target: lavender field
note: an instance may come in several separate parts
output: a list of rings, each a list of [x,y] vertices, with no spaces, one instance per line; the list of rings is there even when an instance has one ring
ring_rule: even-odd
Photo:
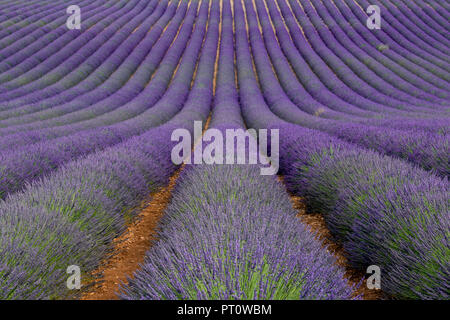
[[[445,0],[25,0],[0,0],[0,300],[70,299],[181,300],[334,300],[387,299],[450,300],[450,3]]]

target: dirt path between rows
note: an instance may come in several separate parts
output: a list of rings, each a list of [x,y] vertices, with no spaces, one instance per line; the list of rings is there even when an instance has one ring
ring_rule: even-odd
[[[170,179],[169,185],[154,194],[149,198],[151,199],[132,224],[128,228],[124,234],[113,241],[114,250],[115,254],[98,269],[92,275],[103,275],[95,285],[89,291],[82,295],[81,300],[118,300],[117,294],[120,283],[127,283],[127,277],[132,277],[133,274],[144,260],[146,252],[150,248],[152,241],[156,240],[156,234],[158,222],[163,215],[171,197],[171,192],[174,187],[179,174],[184,167],[180,167]]]
[[[310,213],[306,211],[306,206],[304,200],[300,197],[291,195],[291,201],[295,210],[297,210],[299,219],[306,225],[317,235],[316,239],[320,240],[335,257],[338,265],[345,269],[345,275],[350,285],[356,285],[364,278],[364,273],[351,267],[348,262],[343,247],[335,242],[328,228],[322,215],[318,213]],[[365,279],[363,283],[354,293],[354,296],[361,295],[362,299],[367,300],[377,300],[384,299],[383,293],[379,290],[371,289],[373,290],[367,288]]]
[[[81,296],[81,300],[118,300],[117,293],[121,283],[127,284],[127,277],[131,277],[143,262],[146,254],[152,243],[156,238],[157,225],[171,199],[171,193],[178,177],[183,168],[181,166],[171,178],[168,185],[152,195],[149,202],[123,235],[114,240],[114,255],[101,266],[93,275],[103,275],[92,288]],[[317,213],[307,213],[305,203],[302,198],[291,195],[291,201],[294,208],[298,213],[299,219],[309,227],[312,232],[316,233],[318,238],[336,258],[337,264],[345,268],[345,276],[350,284],[358,284],[365,275],[349,266],[342,247],[334,241],[322,215]],[[361,295],[364,300],[375,300],[382,299],[383,295],[380,291],[368,289],[365,282],[355,291],[355,295]],[[283,181],[282,176],[279,181]]]
[[[99,279],[91,288],[81,295],[80,300],[118,300],[117,292],[118,294],[119,285],[128,283],[127,278],[132,278],[135,271],[139,269],[144,260],[146,253],[157,238],[156,236],[158,224],[171,200],[171,194],[178,178],[185,166],[183,163],[170,179],[169,184],[150,196],[150,201],[146,204],[141,212],[122,235],[113,240],[114,255],[103,263],[101,267],[93,272],[92,276]],[[205,124],[203,132],[208,129],[211,119],[211,113]],[[201,141],[197,141],[193,144],[196,146]]]

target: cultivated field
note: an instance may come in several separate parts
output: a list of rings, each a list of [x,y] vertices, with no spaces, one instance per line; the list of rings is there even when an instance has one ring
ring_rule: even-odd
[[[450,3],[442,0],[9,0],[0,0],[0,299],[446,299],[450,296],[450,85]]]

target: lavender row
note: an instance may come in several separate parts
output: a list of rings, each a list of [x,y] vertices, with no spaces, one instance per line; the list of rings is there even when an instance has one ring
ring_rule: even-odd
[[[48,1],[40,1],[37,3],[28,2],[24,11],[24,4],[19,8],[12,6],[9,9],[4,6],[0,9],[2,13],[0,17],[0,24],[1,28],[0,33],[0,40],[9,35],[37,21],[57,10],[61,10],[64,5],[63,1],[56,2],[46,0]],[[19,38],[27,33],[22,32],[18,34]]]
[[[377,32],[375,34],[380,41],[403,56],[404,57],[418,65],[426,69],[447,82],[450,80],[450,75],[448,71],[435,62],[433,56],[428,53],[423,51],[420,47],[411,42],[406,39],[387,23],[384,27]],[[360,6],[367,7],[369,5],[367,1],[363,1],[359,6],[352,0],[340,0],[344,2],[340,7],[340,8],[345,6],[349,8],[357,18],[357,23],[365,27],[367,16]],[[338,7],[340,1],[336,1]]]
[[[441,179],[402,161],[359,148],[326,134],[286,123],[274,115],[267,106],[259,89],[251,66],[252,60],[246,34],[245,19],[241,3],[235,0],[235,16],[238,76],[243,113],[247,126],[255,128],[280,128],[280,165],[290,191],[306,199],[311,209],[322,212],[333,235],[343,244],[347,257],[353,266],[363,269],[370,265],[378,265],[383,273],[383,292],[399,298],[448,299],[448,250],[446,235],[449,225],[448,179]]]
[[[399,113],[393,111],[396,109],[419,112],[428,112],[423,108],[416,107],[414,104],[405,103],[404,100],[411,100],[417,105],[421,104],[426,105],[426,102],[417,103],[417,99],[401,93],[399,90],[390,90],[389,95],[384,94],[389,88],[388,84],[383,81],[377,81],[377,75],[367,70],[367,67],[360,62],[349,58],[345,53],[341,53],[339,58],[335,52],[339,51],[338,41],[333,44],[333,52],[325,45],[318,34],[314,25],[310,23],[309,18],[296,1],[289,1],[295,18],[284,0],[277,1],[290,32],[293,41],[301,53],[307,55],[307,59],[310,64],[321,76],[324,81],[332,75],[336,83],[326,82],[329,87],[333,90],[351,91],[365,98],[374,107],[381,108],[380,111],[384,110],[388,113]],[[312,14],[308,9],[312,9],[306,1],[303,5],[304,10]],[[306,35],[305,36],[301,33],[297,21]],[[391,98],[398,95],[399,99]],[[346,63],[351,65],[351,68],[346,65]],[[273,8],[275,3],[269,7]],[[345,63],[341,59],[345,58]],[[337,76],[333,76],[335,72]]]
[[[13,112],[19,109],[13,109],[28,103],[46,102],[46,98],[52,97],[70,88],[79,83],[95,71],[98,78],[97,82],[106,80],[115,69],[109,64],[120,64],[129,52],[130,48],[134,48],[139,41],[139,37],[129,37],[145,18],[147,14],[150,15],[156,6],[156,2],[151,2],[148,7],[141,2],[137,1],[128,13],[119,11],[113,14],[107,12],[106,19],[98,23],[62,49],[53,56],[12,81],[3,85],[3,93],[1,93],[3,108],[12,109]],[[129,46],[121,45],[124,40],[129,40]],[[53,47],[48,47],[45,51],[55,52]],[[124,53],[122,48],[128,48]],[[130,17],[135,17],[132,22]],[[7,113],[2,118],[8,117]],[[110,67],[105,69],[105,65]],[[45,56],[49,56],[48,52]]]
[[[234,299],[256,299],[260,300],[275,299],[287,300],[298,299],[351,299],[352,291],[345,280],[343,270],[336,266],[335,258],[323,248],[306,227],[301,224],[290,204],[288,194],[274,177],[261,176],[258,167],[244,165],[216,166],[202,165],[185,169],[174,192],[172,203],[167,209],[160,225],[159,239],[147,253],[144,263],[120,294],[123,299],[142,300],[167,299]]]
[[[68,135],[85,130],[109,125],[135,117],[154,105],[160,99],[170,82],[182,51],[186,44],[186,39],[178,38],[174,40],[180,25],[186,13],[187,3],[183,3],[174,18],[173,15],[177,6],[170,6],[160,22],[165,23],[173,17],[170,24],[131,79],[121,89],[98,102],[81,100],[58,107],[58,112],[50,110],[49,113],[54,115],[54,118],[6,128],[0,129],[5,138],[0,144],[0,150],[16,146],[23,146],[28,144]],[[162,26],[149,33],[147,44],[152,45],[152,38],[156,40],[162,30]],[[165,68],[156,69],[161,63],[168,64]],[[89,107],[83,107],[90,102]],[[170,50],[166,51],[171,44]],[[91,97],[96,97],[93,93]]]
[[[114,37],[107,42],[103,48],[84,61],[78,70],[72,73],[62,81],[44,89],[47,94],[37,92],[33,94],[34,98],[40,100],[36,103],[6,111],[0,112],[1,119],[0,126],[7,127],[18,126],[35,121],[42,121],[63,115],[69,112],[88,107],[113,95],[122,88],[122,104],[133,96],[145,84],[146,80],[132,86],[129,81],[131,77],[139,68],[161,34],[165,26],[172,17],[176,9],[176,4],[170,6],[165,15],[161,16],[166,7],[167,1],[162,1],[160,7],[156,9],[152,15],[147,16],[145,11],[140,17],[146,19],[141,29],[133,33],[130,39],[126,39],[126,34],[121,33],[117,34],[118,38]],[[153,28],[149,32],[147,41],[141,41],[147,31],[153,24]],[[125,27],[131,33],[134,29],[134,23]],[[103,57],[107,52],[113,52],[113,55]],[[17,132],[21,127],[11,128]],[[127,41],[123,45],[118,46],[123,40]],[[185,11],[186,6],[182,6],[181,12]],[[128,22],[126,15],[122,21]],[[59,73],[57,69],[52,72]],[[61,68],[67,68],[64,64]],[[81,60],[82,56],[76,59]],[[51,96],[42,100],[46,96]]]
[[[291,206],[289,196],[275,177],[261,176],[258,166],[238,165],[187,165],[179,176],[172,200],[159,226],[158,239],[147,253],[144,263],[122,290],[121,297],[125,299],[335,299],[346,299],[351,297],[352,291],[343,276],[343,270],[335,265],[335,260],[300,222]],[[243,128],[235,85],[233,39],[231,9],[228,2],[223,2],[222,28],[217,87],[211,127],[221,130],[228,128]],[[212,3],[212,15],[218,15],[219,0]],[[218,28],[209,27],[208,32],[218,33]]]
[[[383,50],[382,55],[390,59],[430,84],[443,90],[448,91],[447,81],[433,74],[430,70],[426,68],[427,63],[423,64],[416,60],[409,51],[397,45],[396,43],[389,39],[388,34],[384,34],[382,30],[379,32],[373,33],[364,25],[361,22],[349,7],[341,0],[337,0],[332,3],[336,6],[330,6],[329,2],[323,2],[330,12],[335,12],[339,11],[347,22],[350,28],[346,28],[350,37],[352,34],[361,36],[371,46],[364,46],[363,49],[367,47],[381,48],[385,41],[392,42],[388,50]],[[359,42],[360,38],[356,38],[354,41]]]
[[[0,197],[2,198],[11,193],[22,189],[26,183],[48,174],[68,161],[124,141],[135,135],[141,134],[153,127],[163,124],[173,117],[182,107],[189,91],[196,60],[202,43],[207,13],[203,11],[199,14],[197,26],[191,37],[192,38],[183,56],[181,64],[169,89],[156,105],[150,108],[137,117],[109,126],[96,128],[69,136],[43,142],[16,150],[6,151],[0,154],[2,166],[1,171]],[[180,40],[184,42],[184,46],[178,46],[178,52],[172,51],[171,57],[173,68],[181,55],[191,34],[197,11],[197,2],[190,7],[184,23],[178,36]]]
[[[440,90],[408,71],[394,63],[374,47],[370,46],[359,34],[352,29],[336,8],[331,2],[326,2],[324,6],[323,2],[318,2],[313,4],[317,13],[330,30],[328,31],[322,29],[318,32],[324,32],[330,36],[330,31],[335,36],[326,44],[331,48],[332,43],[338,41],[346,49],[352,53],[354,57],[363,63],[388,82],[393,86],[417,98],[443,104],[448,104],[449,95],[447,90]],[[353,32],[353,37],[346,35]],[[329,12],[327,8],[334,9],[333,11]],[[339,53],[338,49],[333,52]],[[340,28],[344,25],[344,29]],[[440,99],[436,98],[436,94]]]
[[[51,23],[47,24],[43,23],[41,27],[35,28],[39,23],[29,26],[26,34],[20,38],[16,38],[15,33],[3,39],[0,45],[0,60],[7,59],[15,54],[19,54],[18,62],[19,62],[27,58],[46,45],[56,40],[62,35],[67,33],[68,29],[65,25],[66,17],[61,15],[61,13],[55,13],[49,17],[57,18]],[[100,11],[105,9],[97,7],[101,2],[96,2],[86,6],[86,13],[89,14],[92,9],[94,13],[102,12]],[[71,32],[71,36],[74,38],[82,33],[79,31]],[[16,65],[14,59],[11,59],[11,64]],[[5,67],[9,69],[7,65],[2,68],[3,72]],[[48,17],[45,18],[47,21]]]
[[[135,215],[144,199],[151,193],[166,185],[170,176],[177,168],[172,163],[170,157],[172,145],[170,138],[173,130],[182,127],[193,130],[192,124],[195,119],[205,121],[210,109],[204,95],[211,87],[210,75],[214,69],[214,63],[211,59],[211,55],[202,54],[194,86],[184,109],[168,123],[114,147],[90,155],[83,159],[69,163],[41,181],[33,183],[22,193],[17,193],[0,204],[0,223],[4,231],[0,236],[0,287],[0,298],[5,299],[43,299],[67,297],[66,278],[66,268],[70,265],[78,265],[84,274],[88,274],[99,266],[100,261],[110,253],[112,240],[125,230],[126,220]],[[199,11],[203,14],[208,12],[208,2],[204,2]],[[206,72],[208,81],[204,81]],[[194,0],[191,5],[196,6]]]
[[[450,175],[449,156],[449,134],[434,134],[429,132],[412,130],[404,131],[387,128],[382,128],[358,124],[347,121],[336,121],[323,119],[308,114],[297,107],[284,92],[271,66],[271,62],[265,48],[272,48],[272,52],[276,52],[277,43],[272,30],[265,28],[266,42],[265,46],[259,30],[257,18],[252,5],[247,4],[246,8],[250,41],[259,82],[268,105],[275,114],[286,121],[296,123],[309,128],[321,130],[366,148],[373,149],[385,154],[404,158],[429,170],[434,170],[444,177]],[[260,21],[266,19],[267,13],[263,4],[259,1],[258,8],[260,15]],[[280,54],[272,57],[272,61],[279,61],[284,58]],[[277,70],[279,75],[290,73],[289,69]]]

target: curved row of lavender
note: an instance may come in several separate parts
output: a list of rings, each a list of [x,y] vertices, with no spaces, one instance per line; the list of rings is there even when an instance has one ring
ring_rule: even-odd
[[[289,1],[296,19],[302,28],[314,51],[336,74],[350,88],[364,97],[378,103],[392,108],[405,110],[409,111],[420,110],[417,106],[424,106],[436,108],[436,102],[442,102],[431,95],[427,94],[420,95],[420,99],[409,93],[412,92],[417,92],[421,89],[405,86],[398,88],[392,85],[394,82],[397,87],[402,84],[401,80],[388,78],[390,72],[384,68],[379,68],[375,69],[376,65],[371,67],[377,71],[377,74],[360,61],[360,58],[356,58],[351,54],[358,48],[354,45],[348,49],[341,45],[334,37],[330,30],[324,27],[320,19],[314,13],[316,12],[312,6],[307,2],[303,3],[303,11],[296,1]],[[287,24],[290,28],[293,39],[298,49],[303,48],[305,43],[302,37],[298,37],[299,33],[294,31],[297,25],[292,23],[294,18],[293,16],[289,14],[288,7],[285,1],[277,1],[284,16]],[[318,57],[308,60],[313,67],[317,62]],[[431,102],[426,101],[430,99],[436,100]]]
[[[422,49],[419,40],[419,45],[416,44],[416,38],[412,41],[399,32],[388,23],[386,23],[384,27],[377,32],[374,33],[382,42],[388,44],[390,48],[402,55],[409,60],[413,62],[418,66],[421,66],[432,73],[449,82],[449,73],[436,63],[436,59],[426,51]],[[341,9],[344,5],[350,9],[356,17],[354,21],[363,26],[364,26],[367,19],[367,16],[361,7],[367,8],[368,2],[363,0],[359,5],[351,0],[341,0],[344,4],[339,4],[340,0],[335,3]],[[432,14],[437,15],[441,11],[437,10]]]
[[[48,113],[46,114],[51,114],[51,110],[50,113],[48,110],[44,112]],[[25,128],[18,127],[20,128],[17,128],[17,130],[21,130]],[[436,128],[435,123],[433,120],[433,127]],[[20,119],[20,121],[23,121],[21,120],[23,117],[18,119]],[[397,125],[398,123],[399,122],[394,123]],[[45,124],[42,125],[45,126]],[[38,114],[37,116],[39,116]],[[36,136],[35,134],[34,136]]]
[[[9,36],[14,34],[14,38],[10,37],[11,43],[20,39],[31,32],[36,30],[34,23],[38,22],[43,26],[54,22],[56,17],[55,13],[61,10],[65,10],[67,7],[63,1],[35,1],[35,3],[27,3],[30,5],[24,8],[24,3],[13,5],[8,8],[8,6],[2,3],[2,13],[0,19],[0,26],[2,27],[0,31],[0,40],[3,42]],[[97,2],[101,4],[105,2]],[[5,47],[3,44],[1,48]]]
[[[144,95],[143,90],[149,82],[176,35],[186,12],[186,4],[182,4],[174,17],[177,6],[176,0],[161,17],[161,13],[167,5],[164,0],[154,14],[149,17],[145,24],[152,23],[157,19],[156,23],[146,35],[148,29],[142,26],[133,35],[145,36],[145,41],[137,46],[126,60],[104,83],[97,87],[91,85],[88,79],[92,77],[95,82],[96,74],[90,76],[79,87],[71,88],[75,91],[69,94],[77,97],[66,102],[38,112],[16,118],[3,121],[5,125],[14,123],[16,124],[0,129],[0,134],[7,136],[11,143],[21,144],[16,138],[22,140],[33,138],[26,143],[39,141],[35,130],[42,128],[50,130],[51,127],[74,123],[108,114],[123,105],[132,102],[135,97]],[[125,51],[129,51],[130,47],[126,46]],[[162,31],[167,25],[165,32],[161,35]],[[40,137],[45,131],[39,131]]]
[[[373,112],[361,110],[337,96],[324,85],[321,80],[335,77],[333,73],[324,69],[323,77],[317,77],[308,64],[297,50],[292,41],[289,34],[285,29],[281,16],[274,6],[273,2],[268,2],[268,4],[280,44],[283,51],[289,61],[290,65],[277,60],[273,60],[276,67],[283,69],[283,72],[277,74],[283,83],[284,88],[292,100],[299,105],[305,106],[305,111],[320,117],[335,118],[348,118],[353,121],[382,126],[386,126],[404,129],[418,128],[429,131],[438,132],[448,130],[448,119],[434,119],[430,121],[424,119],[410,120],[403,118],[380,120],[371,119],[366,121],[362,120],[358,120],[355,116],[366,116],[371,113],[373,117],[376,116]],[[260,20],[266,30],[271,30],[268,18]],[[288,74],[285,74],[286,70],[292,69],[297,76],[298,80]],[[348,94],[353,95],[352,91],[346,90]],[[269,47],[270,52],[277,49]],[[342,96],[343,92],[339,91],[336,92]],[[348,114],[353,115],[350,119]],[[296,84],[300,81],[301,85]],[[311,54],[315,54],[312,50]],[[295,33],[298,34],[299,30]],[[330,81],[335,84],[336,82]],[[302,86],[307,90],[305,91]]]
[[[1,122],[2,126],[8,126],[46,119],[45,115],[54,110],[55,106],[77,99],[89,102],[87,92],[93,100],[95,92],[99,99],[103,98],[125,83],[138,67],[141,61],[152,47],[152,38],[137,46],[165,9],[165,2],[160,3],[157,10],[153,11],[155,4],[143,10],[142,2],[138,2],[136,7],[129,13],[118,11],[115,15],[105,14],[109,21],[114,23],[105,29],[105,21],[98,23],[55,55],[41,63],[20,77],[16,78],[20,86],[16,89],[5,88],[6,92],[0,95],[5,100],[2,104],[6,110],[0,112],[0,118],[9,120]],[[18,95],[20,98],[10,101],[5,95]],[[29,79],[31,83],[22,83],[21,78]],[[163,28],[166,25],[157,25],[154,29]],[[60,115],[63,111],[58,111],[54,116]],[[28,118],[22,116],[32,113]],[[38,112],[45,109],[46,113]],[[160,35],[156,32],[156,39]],[[21,116],[19,119],[11,119]]]
[[[405,162],[362,149],[326,134],[287,123],[271,112],[259,88],[252,66],[252,58],[247,37],[247,31],[242,4],[238,1],[234,2],[236,46],[240,100],[243,108],[243,113],[247,126],[254,128],[266,128],[271,127],[280,129],[280,167],[290,191],[306,199],[310,209],[323,213],[328,226],[335,237],[343,246],[350,262],[354,267],[364,269],[370,265],[379,265],[383,273],[383,291],[396,298],[449,299],[449,261],[448,232],[450,224],[449,182],[447,178],[439,178]]]
[[[296,1],[290,1],[291,7],[294,12],[296,20],[294,21],[294,16],[290,11],[285,1],[276,1],[282,12],[287,25],[288,25],[293,42],[306,59],[313,70],[323,75],[322,79],[328,86],[338,92],[343,90],[342,96],[357,102],[363,102],[358,96],[364,97],[367,107],[377,108],[379,112],[385,110],[387,113],[398,114],[398,112],[390,109],[401,109],[411,111],[414,109],[419,110],[415,105],[421,105],[415,98],[404,94],[402,90],[395,90],[389,83],[379,78],[364,65],[343,50],[338,46],[339,42],[333,41],[330,49],[324,45],[317,33],[317,29],[321,30],[325,28],[316,25],[314,29],[306,15]],[[427,106],[438,109],[439,105],[435,103],[427,103]],[[299,24],[305,32],[305,37],[301,36],[302,34],[296,22],[297,20]],[[302,7],[311,9],[309,2],[305,2]],[[274,2],[268,2],[269,6],[274,9]],[[306,38],[312,46],[307,45]],[[341,52],[338,58],[336,52]],[[406,101],[399,101],[397,97]],[[373,103],[367,104],[369,99]],[[322,32],[327,36],[326,30]],[[329,65],[331,71],[327,71]],[[332,74],[336,73],[337,77]]]
[[[192,28],[196,15],[197,9],[195,5],[191,5],[176,39],[162,61],[168,67],[159,69],[151,84],[147,86],[135,104],[122,106],[120,111],[132,114],[136,107],[141,111],[129,119],[114,114],[117,123],[106,126],[98,126],[88,130],[84,130],[56,139],[47,140],[20,148],[5,151],[0,153],[0,160],[2,164],[0,179],[0,198],[4,198],[9,194],[22,189],[26,184],[51,172],[66,162],[118,143],[167,121],[179,111],[190,88],[190,80],[194,71],[195,63],[195,52],[199,50],[202,43],[202,35],[199,28],[191,36]],[[186,52],[168,90],[164,92],[169,83],[178,61],[186,48]],[[172,27],[169,38],[161,38],[170,44],[178,29],[178,25],[176,22]],[[185,15],[187,1],[181,8],[181,18]],[[199,17],[200,21],[204,21],[204,17]],[[187,46],[190,35],[191,40]]]
[[[82,3],[84,30],[68,32],[60,12],[68,1],[44,2],[26,7],[21,17],[31,23],[10,24],[21,5],[8,4],[6,17],[0,16],[0,198],[0,241],[0,282],[0,298],[61,298],[66,294],[64,265],[79,264],[87,274],[109,253],[111,240],[123,231],[126,222],[147,194],[166,184],[175,167],[170,161],[170,131],[183,126],[192,131],[193,120],[206,120],[212,96],[211,80],[216,48],[213,44],[215,22],[209,22],[209,40],[205,42],[192,91],[191,84],[206,25],[209,1],[203,1],[196,20],[197,1],[108,1]],[[449,163],[448,140],[448,100],[449,62],[444,30],[448,25],[448,10],[434,1],[416,1],[422,11],[406,1],[377,1],[388,19],[381,30],[371,31],[365,27],[366,13],[352,0],[317,1],[257,0],[245,3],[246,17],[238,0],[235,9],[240,100],[246,125],[257,128],[280,127],[282,168],[289,190],[306,198],[310,207],[323,213],[330,229],[346,250],[352,265],[363,270],[369,263],[383,266],[383,291],[399,298],[448,298]],[[262,227],[259,220],[247,229],[226,230],[237,237],[242,230],[252,244],[244,253],[251,253],[258,238],[274,260],[270,267],[311,267],[323,271],[306,276],[306,283],[331,283],[332,287],[294,284],[291,289],[282,286],[278,292],[262,286],[258,296],[241,286],[246,276],[234,278],[232,294],[209,290],[208,283],[197,291],[191,289],[194,278],[183,281],[183,297],[289,297],[328,298],[349,297],[350,292],[340,277],[334,278],[332,259],[315,244],[308,248],[321,257],[315,265],[304,251],[289,262],[285,257],[276,260],[281,251],[270,245],[270,236],[250,231]],[[251,167],[238,171],[254,185],[270,185],[279,194],[275,197],[257,189],[274,206],[262,205],[260,196],[247,201],[260,210],[280,233],[288,220],[296,229],[295,241],[286,240],[286,253],[292,256],[298,243],[312,239],[294,219],[284,191],[274,181],[256,176]],[[189,168],[180,181],[185,192],[232,174],[227,168]],[[154,289],[160,287],[171,297],[179,297],[163,282],[172,275],[158,271],[161,253],[150,268],[161,276],[145,288],[149,276],[144,273],[129,294],[135,297],[156,297]],[[228,209],[242,212],[242,216],[222,217],[224,223],[236,223],[253,216],[244,204],[234,203]],[[225,106],[215,109],[214,117],[225,117]],[[228,123],[243,125],[230,113]],[[180,212],[177,202],[170,209],[176,217]],[[182,245],[174,242],[181,237],[167,240],[182,251]],[[433,172],[428,172],[395,157],[402,158]],[[196,206],[208,218],[208,207]],[[203,230],[217,229],[213,221]],[[219,259],[205,261],[214,268]],[[217,233],[204,241],[217,241]],[[228,101],[216,95],[217,104]],[[174,264],[180,273],[186,265]],[[212,7],[217,9],[217,0],[212,0]],[[410,23],[404,13],[413,15]],[[201,172],[207,175],[194,181]],[[173,219],[172,228],[180,228]]]
[[[256,0],[256,6],[263,32],[262,37],[259,30],[257,17],[253,6],[247,5],[247,16],[250,41],[258,77],[263,94],[269,106],[274,113],[289,122],[296,123],[309,128],[321,130],[361,146],[379,151],[381,153],[404,158],[429,170],[433,170],[443,176],[450,176],[450,168],[449,133],[440,134],[419,130],[402,130],[364,125],[352,122],[351,118],[346,121],[342,118],[338,121],[315,116],[320,109],[326,110],[324,106],[312,99],[305,92],[302,96],[310,99],[289,99],[297,95],[301,89],[301,85],[289,67],[289,63],[284,56],[270,25],[268,16],[263,2]],[[274,19],[276,24],[279,20]],[[272,62],[275,73],[272,69]]]
[[[186,5],[182,5],[176,16],[173,16],[177,6],[177,1],[161,16],[165,6],[163,1],[158,8],[132,36],[144,37],[148,33],[144,41],[135,48],[126,46],[122,51],[130,53],[123,64],[119,64],[117,68],[113,73],[104,83],[96,88],[95,83],[96,73],[90,75],[80,85],[64,92],[70,99],[64,103],[53,106],[44,110],[16,118],[3,121],[4,125],[15,124],[1,129],[1,134],[5,135],[37,129],[60,125],[64,124],[64,120],[68,123],[66,118],[73,117],[72,122],[80,121],[101,114],[101,110],[105,113],[131,100],[141,92],[150,79],[174,38],[183,19],[186,9]],[[171,18],[174,18],[162,36],[162,31],[169,23]],[[104,106],[99,111],[95,111],[95,107]],[[145,28],[150,24],[151,30]],[[114,53],[111,57],[117,57]],[[90,81],[91,77],[94,82]]]
[[[179,177],[171,202],[160,224],[157,241],[147,253],[143,266],[122,290],[122,298],[127,299],[349,299],[352,295],[352,288],[348,286],[343,270],[337,266],[334,258],[299,220],[281,183],[273,176],[261,176],[257,165],[186,165]],[[216,91],[210,127],[221,130],[244,128],[236,90],[235,79],[232,16],[229,2],[224,2],[222,8],[222,26]],[[209,26],[208,31],[217,43],[219,14],[219,1],[213,1],[211,11],[214,26]],[[212,46],[209,55],[214,56],[216,46]]]
[[[309,5],[304,7],[313,24],[323,38],[325,44],[343,59],[341,60],[349,63],[350,67],[355,66],[354,71],[370,83],[375,80],[372,85],[388,96],[400,98],[409,103],[424,104],[423,100],[445,104],[449,94],[446,90],[442,90],[433,86],[420,78],[401,68],[395,68],[392,72],[389,67],[392,66],[388,59],[384,59],[382,52],[366,45],[366,42],[357,34],[353,37],[358,39],[353,41],[340,27],[340,25],[345,25],[346,20],[339,14],[339,10],[332,10],[332,2],[315,2],[313,6]],[[376,59],[366,59],[368,54]],[[378,76],[386,82],[382,82],[376,76]],[[375,76],[369,71],[371,70],[377,75]],[[383,62],[389,64],[384,66]],[[368,66],[364,68],[361,64]],[[330,29],[324,28],[325,25]],[[401,73],[398,76],[396,72]],[[395,91],[394,87],[399,89]],[[401,92],[402,89],[405,93]]]
[[[51,12],[47,15],[48,10],[45,10],[46,15],[40,19],[32,23],[24,28],[17,31],[9,33],[0,40],[0,57],[2,62],[0,71],[4,72],[11,69],[43,48],[47,45],[57,41],[59,37],[71,40],[76,38],[82,34],[78,31],[70,33],[65,25],[65,17],[61,15],[61,9],[64,11],[68,4],[55,7],[58,11]],[[97,20],[93,17],[105,10],[105,1],[96,1],[92,4],[87,1],[83,1],[79,4],[85,5],[89,26],[92,24],[92,19]],[[124,6],[125,2],[119,2],[116,10]],[[18,69],[23,73],[27,69]],[[100,18],[105,17],[100,15]]]
[[[169,178],[176,168],[170,158],[173,143],[169,140],[174,129],[184,127],[192,131],[194,120],[205,121],[208,115],[210,102],[206,101],[211,94],[211,75],[214,70],[214,56],[209,53],[217,49],[211,41],[205,44],[198,65],[194,86],[185,103],[184,95],[168,94],[171,100],[166,102],[165,108],[176,102],[184,108],[168,122],[113,147],[93,153],[80,160],[70,162],[40,181],[32,183],[24,191],[10,196],[6,201],[0,202],[0,225],[3,229],[0,238],[0,299],[40,299],[63,298],[70,294],[66,286],[66,268],[71,265],[78,265],[84,274],[88,274],[98,266],[102,259],[110,254],[112,240],[125,230],[126,223],[141,207],[141,203],[148,195],[168,183]],[[183,58],[187,61],[184,66],[191,71],[185,84],[190,87],[192,76],[205,32],[209,6],[208,2],[202,2],[188,48]],[[193,1],[189,10],[192,21],[196,15],[198,2]],[[188,17],[187,28],[193,28]],[[178,91],[182,90],[180,82]]]

